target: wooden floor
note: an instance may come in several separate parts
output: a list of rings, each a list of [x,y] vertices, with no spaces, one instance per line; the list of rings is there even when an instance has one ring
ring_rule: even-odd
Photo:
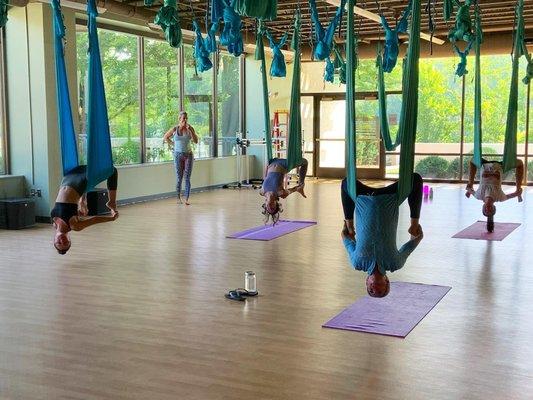
[[[318,225],[270,242],[227,240],[224,235],[261,224],[260,199],[256,191],[217,190],[193,195],[191,207],[177,206],[173,199],[122,207],[119,221],[75,234],[70,254],[60,257],[51,246],[52,231],[48,225],[22,231],[0,231],[0,399],[156,400],[199,399],[366,399],[380,400],[533,399],[533,193],[526,193],[524,203],[510,202],[499,205],[495,221],[522,222],[522,226],[501,243],[453,239],[452,235],[481,217],[479,202],[465,199],[458,185],[436,187],[433,202],[424,204],[422,222],[426,237],[402,270],[392,275],[390,279],[453,286],[452,290],[406,339],[320,328],[324,322],[365,293],[363,274],[350,270],[340,237],[342,219],[338,180],[309,184],[307,200],[292,195],[286,203],[283,217],[318,220]],[[260,295],[243,304],[223,299],[223,292],[242,285],[244,270],[256,270]],[[407,209],[402,207],[401,223],[407,228]],[[402,242],[408,238],[405,228],[398,237]]]

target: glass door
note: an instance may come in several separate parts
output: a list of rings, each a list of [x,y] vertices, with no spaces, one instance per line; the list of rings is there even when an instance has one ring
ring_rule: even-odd
[[[327,178],[343,178],[345,174],[345,103],[344,94],[336,96],[320,96],[316,104],[317,112],[315,138],[316,176]],[[380,137],[377,96],[373,95],[359,95],[356,100],[356,133],[358,177],[369,179],[380,179],[384,177],[384,153]]]

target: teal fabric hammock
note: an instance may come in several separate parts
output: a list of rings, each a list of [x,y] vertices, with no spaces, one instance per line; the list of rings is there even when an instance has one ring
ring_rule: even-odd
[[[277,0],[236,0],[234,7],[235,10],[239,15],[257,18],[263,20],[275,20],[277,16]]]
[[[481,66],[480,61],[481,45],[483,41],[483,36],[481,24],[481,19],[478,6],[476,7],[475,16],[476,26],[474,43],[475,53],[475,77],[474,100],[474,150],[473,163],[480,169],[482,165],[482,112],[481,108],[482,104],[481,89]]]
[[[212,23],[219,22],[222,18],[223,20],[223,16],[225,5],[225,4],[224,0],[211,0],[211,21]]]
[[[291,47],[294,51],[294,59],[293,78],[291,90],[291,98],[289,116],[287,162],[289,171],[298,165],[302,160],[302,135],[301,112],[301,95],[300,90],[301,62],[300,39],[301,17],[299,8],[294,22],[294,30]]]
[[[193,19],[193,25],[196,35],[194,46],[195,67],[197,71],[201,73],[210,70],[213,66],[213,65],[209,57],[210,54],[207,48],[209,41],[209,36],[205,39],[203,38],[201,30],[199,25],[197,21]]]
[[[272,143],[270,121],[269,97],[268,94],[268,84],[266,68],[266,60],[263,40],[264,32],[264,28],[261,21],[259,21],[256,36],[256,42],[255,59],[261,61],[262,86],[263,90],[263,103],[264,121],[265,141],[267,156],[267,160],[271,160],[273,158]]]
[[[58,113],[58,124],[60,139],[62,163],[63,175],[65,175],[79,164],[76,140],[76,134],[74,128],[66,68],[65,66],[64,51],[65,29],[59,0],[52,0],[54,32],[55,56],[56,82],[56,90]]]
[[[460,59],[460,60],[456,68],[455,74],[460,77],[462,77],[468,73],[467,67],[467,58],[475,41],[475,39],[468,43],[464,51],[461,51],[454,41],[452,44],[455,53]]]
[[[388,73],[392,72],[396,64],[399,53],[399,39],[398,35],[401,33],[406,33],[408,28],[408,18],[411,12],[412,1],[410,1],[401,16],[395,28],[391,29],[384,15],[380,15],[382,28],[384,29],[385,35],[385,44],[383,58],[383,70]]]
[[[394,142],[391,138],[387,115],[383,62],[378,50],[377,66],[378,75],[379,117],[382,137],[387,151],[391,151],[401,144],[398,199],[399,203],[403,202],[410,192],[412,187],[412,176],[414,169],[414,155],[417,125],[420,45],[420,2],[416,0],[411,0],[412,11],[411,16],[411,23],[409,29],[409,47],[403,63],[402,84],[402,101],[398,133]]]
[[[356,0],[348,0],[347,15],[347,22],[346,61],[346,69],[347,73],[346,80],[346,94],[345,133],[346,137],[345,144],[345,161],[347,180],[347,190],[352,199],[356,202],[356,181],[357,177],[356,164],[356,136],[355,91],[355,64],[354,43],[355,39],[354,26],[354,15]]]
[[[316,4],[316,0],[309,0],[309,4],[311,13],[311,17],[314,26],[316,41],[316,45],[313,54],[315,59],[322,61],[326,59],[331,53],[334,35],[336,29],[341,22],[344,8],[346,4],[346,0],[341,0],[340,4],[333,19],[325,31],[320,21]]]
[[[448,37],[451,42],[462,41],[469,43],[474,39],[473,27],[470,9],[471,6],[475,0],[464,0],[462,3],[458,0],[451,0],[452,3],[451,8],[453,11],[453,6],[457,7],[457,14],[456,14],[454,27],[449,31]],[[445,0],[444,8],[445,12],[445,19],[450,8],[449,0]],[[446,20],[447,21],[451,16],[451,12]]]
[[[265,30],[266,37],[268,38],[270,46],[273,54],[273,58],[270,70],[270,77],[286,77],[286,65],[283,53],[282,53],[281,49],[285,44],[288,37],[288,33],[284,34],[277,44],[274,39],[269,32]]]
[[[179,18],[177,7],[177,0],[164,0],[164,4],[158,12],[155,18],[154,22],[161,27],[165,34],[165,37],[171,47],[178,48],[180,47],[182,40],[182,35]]]
[[[89,47],[88,54],[89,59],[88,66],[87,103],[88,107],[87,118],[87,178],[88,182],[87,191],[93,190],[97,184],[107,179],[113,172],[113,163],[110,133],[101,61],[98,37],[96,18],[98,14],[96,4],[96,0],[88,0],[87,6]]]
[[[334,83],[335,68],[334,64],[329,57],[327,59],[326,57],[326,62],[324,74],[324,81],[327,82]]]
[[[223,13],[224,27],[220,37],[220,44],[227,47],[228,52],[237,57],[241,55],[244,51],[244,47],[241,29],[242,24],[241,17],[234,11],[233,5],[235,0],[222,0],[224,3],[224,9]]]
[[[525,26],[523,14],[523,6],[524,0],[519,0],[515,10],[516,26],[514,36],[512,67],[512,72],[509,97],[506,126],[505,135],[503,165],[504,172],[508,171],[516,167],[517,141],[518,109],[518,85],[519,65],[520,57],[528,53],[524,42],[525,34]]]
[[[8,7],[9,3],[8,0],[0,0],[0,27],[4,27],[6,24],[8,20]]]

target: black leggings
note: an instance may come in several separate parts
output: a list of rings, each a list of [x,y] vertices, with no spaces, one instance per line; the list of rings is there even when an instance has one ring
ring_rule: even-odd
[[[423,181],[421,176],[417,173],[413,173],[413,184],[412,189],[408,197],[408,202],[410,209],[410,217],[414,219],[419,219],[421,210],[423,190]],[[395,194],[398,190],[398,181],[388,186],[380,188],[373,188],[365,185],[357,179],[356,184],[356,191],[357,195],[366,195],[373,196],[385,194]],[[348,220],[352,220],[354,215],[355,207],[355,203],[347,192],[347,181],[345,177],[342,182],[341,187],[341,197],[345,219]]]

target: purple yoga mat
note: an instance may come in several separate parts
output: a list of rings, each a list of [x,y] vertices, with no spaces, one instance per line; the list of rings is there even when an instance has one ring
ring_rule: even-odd
[[[323,327],[337,329],[363,332],[405,338],[424,317],[429,313],[451,288],[447,286],[430,285],[404,282],[391,282],[391,287],[389,295],[383,298],[374,298],[367,296],[360,299],[324,324]]]
[[[311,221],[297,221],[281,220],[275,225],[265,225],[256,227],[227,236],[227,238],[250,240],[269,241],[289,233],[309,227],[317,224],[317,222]]]
[[[494,231],[491,233],[486,230],[486,222],[482,221],[477,221],[477,222],[463,230],[453,236],[453,238],[470,239],[482,240],[497,241],[501,241],[507,237],[511,233],[520,226],[520,223],[495,223]]]

